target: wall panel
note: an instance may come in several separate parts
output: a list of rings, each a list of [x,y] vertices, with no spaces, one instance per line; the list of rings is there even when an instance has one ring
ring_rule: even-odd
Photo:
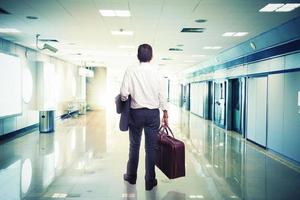
[[[260,77],[262,78],[257,78],[257,85],[256,92],[257,90],[256,101],[256,141],[254,141],[263,146],[266,146],[266,142],[267,124],[267,98],[267,77]]]
[[[267,77],[260,77],[258,78],[252,78],[248,79],[248,97],[247,106],[248,104],[247,113],[247,138],[263,146],[266,146],[266,133],[267,107],[266,109],[267,103]]]
[[[299,56],[300,58],[300,53],[297,53],[293,54],[285,56],[285,69],[293,69],[300,68],[300,61]]]
[[[284,102],[284,74],[272,74],[274,75],[269,75],[268,80],[268,137],[267,141],[268,145],[267,147],[273,150],[278,152],[282,152],[282,143],[284,135],[283,124],[283,116],[284,108],[283,110]]]
[[[293,73],[286,73],[284,80],[284,114],[283,118],[284,120],[283,125],[284,129],[283,146],[283,154],[299,162],[300,162],[300,150],[299,152],[300,146],[300,115],[298,105],[298,93],[300,90],[300,72]]]
[[[284,68],[284,58],[282,57],[278,57],[280,58],[275,58],[259,62],[251,64],[248,65],[248,74],[265,73],[270,71],[274,71],[283,70]]]

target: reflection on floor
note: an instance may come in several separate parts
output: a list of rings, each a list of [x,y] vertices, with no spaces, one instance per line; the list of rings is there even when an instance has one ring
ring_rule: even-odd
[[[300,196],[300,173],[275,160],[268,156],[261,150],[246,142],[238,135],[215,127],[212,123],[187,112],[174,108],[170,111],[171,125],[177,137],[186,142],[186,177],[174,180],[168,180],[157,168],[158,187],[147,193],[144,188],[144,151],[141,151],[140,162],[137,185],[133,186],[123,182],[122,177],[125,169],[128,153],[128,134],[117,130],[117,116],[104,111],[91,112],[76,119],[68,119],[57,123],[55,134],[40,134],[36,131],[19,138],[0,145],[0,200],[32,199],[55,199],[53,198],[94,200],[105,199],[142,199],[153,200],[157,199],[170,200],[199,199],[294,199]]]

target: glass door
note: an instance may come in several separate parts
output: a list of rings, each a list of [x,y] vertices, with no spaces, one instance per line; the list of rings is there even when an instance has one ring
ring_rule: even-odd
[[[218,82],[214,82],[214,123],[219,126],[223,128],[225,128],[225,124],[226,120],[225,121],[225,116],[226,94],[226,85],[227,85],[226,81],[216,81]]]

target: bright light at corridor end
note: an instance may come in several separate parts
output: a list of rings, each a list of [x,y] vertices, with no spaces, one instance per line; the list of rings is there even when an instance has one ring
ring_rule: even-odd
[[[299,7],[300,5],[300,3],[289,3],[285,4],[281,3],[269,3],[271,4],[267,4],[266,6],[259,10],[259,12],[289,12]]]

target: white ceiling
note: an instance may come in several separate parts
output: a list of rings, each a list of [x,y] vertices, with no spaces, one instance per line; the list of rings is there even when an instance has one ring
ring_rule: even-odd
[[[161,69],[167,73],[177,73],[209,58],[224,50],[281,24],[300,15],[300,8],[288,13],[261,13],[257,11],[269,3],[275,3],[300,2],[300,1],[258,0],[21,0],[0,0],[0,7],[8,11],[12,15],[0,15],[0,28],[16,28],[22,33],[12,34],[0,34],[0,37],[6,38],[27,47],[34,48],[35,36],[38,32],[42,38],[51,38],[59,40],[59,43],[48,43],[60,49],[57,53],[51,55],[80,64],[85,62],[89,65],[105,66],[115,69],[124,69],[131,63],[136,63],[136,49],[120,49],[119,45],[132,45],[136,47],[142,43],[151,43],[154,49],[155,62],[159,64]],[[99,13],[99,9],[131,10],[130,18],[102,17]],[[205,28],[205,33],[180,33],[182,27],[200,27]],[[134,31],[133,36],[113,36],[109,31],[122,29]],[[246,37],[222,37],[223,32],[239,32],[250,32]],[[183,52],[169,52],[168,49],[183,44]],[[222,46],[222,50],[204,50],[203,46]],[[205,54],[204,58],[193,58],[193,54]],[[195,22],[196,19],[206,19],[207,22],[200,24]],[[38,20],[29,20],[25,16],[37,16]],[[171,58],[172,60],[164,61],[160,58]]]

